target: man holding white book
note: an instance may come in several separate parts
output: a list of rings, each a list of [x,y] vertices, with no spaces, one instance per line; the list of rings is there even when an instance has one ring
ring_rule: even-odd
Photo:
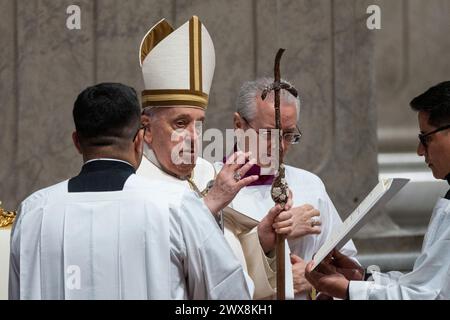
[[[415,262],[412,272],[405,274],[395,271],[387,273],[373,273],[373,281],[363,281],[364,275],[362,268],[349,258],[335,250],[321,263],[313,271],[314,261],[310,262],[306,269],[306,277],[317,290],[325,294],[343,299],[360,300],[433,300],[450,299],[450,190],[444,197],[438,200],[433,211],[430,223],[423,242],[422,253]],[[432,171],[433,175],[436,179],[446,179],[450,184],[450,80],[434,86],[421,95],[412,100],[410,104],[411,108],[418,113],[418,121],[420,130],[417,154],[425,157],[425,161]]]

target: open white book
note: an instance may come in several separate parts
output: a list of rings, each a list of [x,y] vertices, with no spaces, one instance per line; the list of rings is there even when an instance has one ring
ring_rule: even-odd
[[[314,258],[314,268],[335,248],[338,250],[342,248],[361,228],[377,211],[381,207],[385,205],[388,201],[392,199],[395,194],[409,182],[409,179],[391,178],[386,179],[382,179],[377,185],[344,222],[340,227],[334,230],[332,234],[322,246],[316,254]]]

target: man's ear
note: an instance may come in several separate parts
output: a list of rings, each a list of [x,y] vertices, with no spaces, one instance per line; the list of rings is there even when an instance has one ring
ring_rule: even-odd
[[[79,154],[83,154],[82,150],[81,145],[78,134],[75,130],[72,134],[72,139],[74,144],[76,148],[79,153]]]
[[[244,122],[240,114],[236,112],[235,111],[233,119],[234,127],[235,130],[239,129],[243,129],[243,122]]]
[[[153,136],[153,132],[151,124],[152,121],[151,121],[150,117],[144,114],[142,114],[141,117],[141,124],[146,127],[145,134],[143,138],[145,143],[146,143],[149,145],[151,145]]]
[[[138,154],[142,153],[144,141],[145,137],[144,137],[146,130],[141,129],[138,133],[134,142],[134,151]]]

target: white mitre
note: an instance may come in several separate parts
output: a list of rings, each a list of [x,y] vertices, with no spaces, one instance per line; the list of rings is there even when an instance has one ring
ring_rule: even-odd
[[[212,40],[206,28],[200,21],[196,15],[175,31],[164,18],[151,28],[143,39],[140,48],[140,60],[146,89],[142,93],[142,102],[143,108],[148,107],[186,106],[207,109],[208,99],[215,68],[215,52]]]

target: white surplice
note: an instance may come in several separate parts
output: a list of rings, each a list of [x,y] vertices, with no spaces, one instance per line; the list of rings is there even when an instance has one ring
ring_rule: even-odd
[[[375,272],[373,275],[373,281],[351,281],[349,289],[350,300],[429,300],[450,299],[450,200],[442,198],[437,203],[433,211],[428,230],[425,236],[421,253],[414,265],[412,272],[404,274],[400,272],[379,273]]]
[[[286,165],[286,177],[289,187],[293,194],[293,206],[297,207],[305,204],[309,204],[320,211],[320,216],[322,224],[322,232],[318,235],[309,235],[296,239],[292,239],[288,240],[286,256],[289,257],[289,250],[307,262],[311,260],[313,256],[325,242],[332,233],[332,230],[343,223],[326,191],[324,184],[319,177],[307,171]],[[271,185],[260,185],[246,187],[241,190],[230,205],[233,209],[245,214],[259,221],[263,218],[274,205],[271,195]],[[349,256],[354,257],[357,252],[352,240],[343,247],[340,251]],[[289,259],[286,264],[286,275],[292,274],[290,262]],[[306,299],[306,294],[297,294],[294,299]],[[215,163],[216,170],[220,170],[224,163]],[[274,289],[271,294],[275,294]],[[288,277],[285,282],[288,283]]]
[[[275,263],[274,259],[266,257],[260,245],[258,236],[256,231],[247,229],[225,217],[224,222],[224,235],[235,256],[241,263],[244,269],[248,273],[246,277],[248,286],[254,293],[254,298],[261,298],[267,296],[267,292],[272,292],[275,275],[273,270]],[[158,179],[170,182],[175,183],[186,188],[192,188],[192,185],[186,180],[181,180],[166,172],[160,168],[161,166],[152,150],[145,146],[145,155],[137,172],[137,174],[150,179]],[[199,191],[203,191],[207,186],[209,182],[215,178],[216,172],[213,165],[202,158],[198,157],[192,175],[192,180]]]
[[[10,227],[6,228],[0,228],[0,300],[4,300],[8,299],[8,282],[9,264],[10,242],[10,236],[11,228]]]
[[[148,180],[133,174],[126,181],[123,191],[109,192],[68,193],[67,181],[36,192],[22,203],[12,231],[9,294],[11,299],[192,299],[247,299],[251,297],[245,282],[245,273],[226,243],[209,210],[195,194],[173,184]]]

